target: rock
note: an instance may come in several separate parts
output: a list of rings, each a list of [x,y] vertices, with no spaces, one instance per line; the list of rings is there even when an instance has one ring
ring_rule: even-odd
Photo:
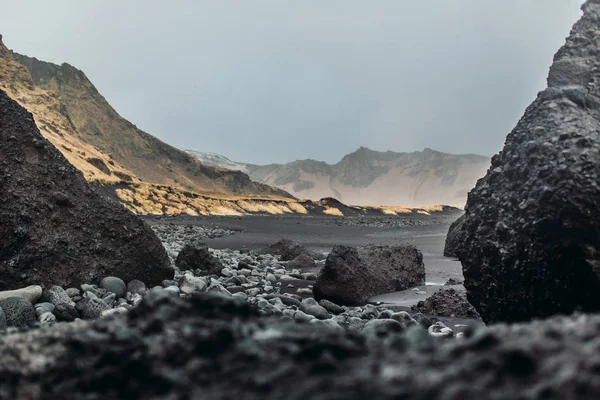
[[[102,311],[110,309],[110,307],[102,300],[98,298],[83,298],[76,306],[77,311],[79,312],[82,318],[87,319],[91,319],[100,318]]]
[[[100,282],[100,287],[106,290],[115,294],[117,298],[125,297],[127,290],[125,283],[122,279],[112,276],[103,278]]]
[[[116,274],[128,280],[138,277],[150,282],[159,282],[174,275],[162,244],[146,223],[117,203],[107,199],[93,190],[81,174],[39,131],[31,114],[9,97],[4,91],[0,91],[0,199],[0,238],[0,288],[14,289],[29,285],[51,285],[74,286],[101,278],[100,273],[110,275]]]
[[[304,270],[317,268],[317,266],[314,259],[310,257],[306,254],[302,253],[288,262],[287,269],[295,269]]]
[[[0,299],[0,307],[4,312],[6,323],[8,327],[27,327],[32,325],[35,321],[35,313],[33,305],[30,301],[20,297],[8,297],[10,298]]]
[[[300,309],[307,314],[311,315],[321,320],[329,319],[331,317],[325,308],[321,306],[312,298],[307,298],[302,301]]]
[[[404,326],[397,321],[392,319],[375,319],[367,321],[362,329],[362,333],[367,335],[378,336],[385,336],[391,333],[403,331]]]
[[[503,150],[493,158],[487,174],[469,194],[462,230],[465,238],[457,252],[462,263],[468,298],[487,323],[502,321],[522,321],[559,314],[569,314],[577,309],[587,312],[600,312],[600,237],[597,233],[600,226],[600,170],[596,167],[600,161],[600,65],[597,35],[599,5],[596,0],[589,0],[583,7],[586,12],[573,29],[566,43],[555,56],[548,78],[548,86],[527,109],[514,130],[507,136]]]
[[[313,291],[309,288],[300,288],[296,290],[296,292],[298,295],[302,295],[311,296],[313,295]]]
[[[41,314],[40,314],[38,318],[38,321],[42,326],[47,325],[51,325],[55,323],[57,319],[56,320],[56,316],[53,313],[49,312],[45,312]]]
[[[81,295],[81,291],[79,289],[75,288],[67,288],[65,291],[70,298],[73,299],[73,298]]]
[[[184,246],[176,258],[175,265],[182,271],[199,269],[203,275],[219,275],[224,267],[221,262],[210,253],[205,243],[198,241],[193,241]]]
[[[55,309],[55,307],[52,303],[46,302],[41,302],[43,303],[38,303],[34,305],[35,310],[36,314],[38,317],[42,314],[48,312],[53,313]]]
[[[207,290],[208,286],[207,282],[203,278],[195,277],[191,272],[186,272],[181,279],[179,289],[182,294],[190,294],[194,292],[204,292]]]
[[[179,296],[180,291],[179,287],[175,286],[169,286],[164,288],[164,290],[168,292],[174,296]]]
[[[281,302],[287,306],[293,306],[299,308],[300,308],[302,304],[301,301],[292,297],[283,295],[284,296],[280,296],[280,300],[283,301]]]
[[[446,238],[445,245],[443,253],[445,257],[457,257],[456,251],[465,240],[465,235],[463,229],[463,223],[465,218],[464,214],[451,224]]]
[[[345,331],[344,330],[337,322],[332,319],[318,320],[320,319],[314,319],[309,322],[312,324],[325,328],[329,330],[333,330],[341,332]]]
[[[377,319],[379,316],[379,312],[375,306],[371,304],[366,304],[363,310],[363,311],[360,316],[363,319]]]
[[[101,317],[105,317],[113,315],[123,314],[127,312],[128,311],[127,308],[123,307],[118,307],[116,308],[103,310],[100,314]]]
[[[0,332],[4,332],[6,330],[7,326],[6,316],[2,308],[0,306]]]
[[[56,307],[52,312],[60,319],[66,321],[71,321],[80,316],[75,308],[75,304],[62,287],[54,285],[48,288],[43,291],[42,298]]]
[[[402,312],[393,313],[390,317],[390,318],[395,320],[407,327],[414,326],[420,326],[419,322],[411,316],[411,315],[404,311],[400,311]]]
[[[435,337],[448,338],[452,338],[454,335],[453,331],[444,324],[442,322],[438,321],[429,327],[428,330],[429,335]]]
[[[416,320],[424,329],[428,329],[433,323],[430,318],[421,313],[417,313],[412,316],[412,318]]]
[[[127,285],[127,291],[133,294],[134,294],[144,295],[147,290],[145,283],[137,279],[132,279]]]
[[[366,321],[360,318],[356,317],[350,317],[348,320],[348,327],[349,331],[358,332],[362,331],[362,330],[366,324]]]
[[[318,304],[324,308],[329,312],[333,314],[340,314],[344,312],[344,309],[340,306],[328,300],[324,299],[323,299],[318,302]]]
[[[323,254],[318,252],[312,251],[300,244],[291,240],[283,238],[276,243],[260,250],[258,254],[263,254],[278,255],[282,261],[290,261],[301,255],[306,256],[314,262],[314,260],[321,260],[325,258]]]
[[[295,320],[299,322],[309,322],[315,318],[314,316],[307,314],[304,312],[300,310],[298,310],[294,312],[293,316],[294,320]]]
[[[425,283],[425,271],[421,252],[413,246],[409,245],[390,246],[370,245],[358,248],[338,245],[333,248],[319,274],[313,289],[316,300],[327,299],[337,304],[350,305],[362,305],[372,296],[402,290]]]
[[[439,316],[463,318],[481,319],[475,308],[468,302],[465,291],[460,290],[460,291],[453,288],[441,288],[425,300],[422,305],[413,306],[413,310],[426,314],[434,316]]]
[[[34,303],[41,297],[42,293],[42,288],[37,285],[33,285],[23,288],[13,290],[0,291],[0,300],[11,297],[20,297]]]
[[[464,282],[461,280],[453,278],[450,278],[444,285],[444,286],[448,286],[463,285]]]

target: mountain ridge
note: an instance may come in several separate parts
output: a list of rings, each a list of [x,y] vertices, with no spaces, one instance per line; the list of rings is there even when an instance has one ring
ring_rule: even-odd
[[[467,193],[486,172],[490,164],[491,158],[471,153],[463,154],[453,154],[437,151],[430,148],[411,152],[377,151],[361,146],[355,151],[345,155],[335,164],[310,159],[298,160],[283,164],[258,165],[233,161],[224,156],[212,154],[208,156],[201,152],[185,150],[206,163],[213,163],[222,167],[241,166],[254,180],[284,189],[298,198],[317,200],[324,197],[334,197],[347,204],[396,205],[417,205],[442,203],[461,206],[465,203]]]

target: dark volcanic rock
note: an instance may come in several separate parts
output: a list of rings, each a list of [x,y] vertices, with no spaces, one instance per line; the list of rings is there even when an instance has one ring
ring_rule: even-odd
[[[413,306],[413,310],[425,314],[436,316],[441,316],[461,318],[470,318],[481,319],[475,308],[468,302],[465,291],[457,290],[453,288],[441,288],[423,302],[422,306]]]
[[[179,253],[174,264],[181,270],[194,270],[198,269],[207,275],[220,275],[223,266],[221,262],[209,252],[209,250],[205,243],[199,241],[195,241],[185,245]]]
[[[286,264],[287,269],[296,269],[305,270],[318,267],[317,266],[314,259],[305,254],[301,254],[296,257],[290,261]]]
[[[425,271],[421,252],[412,245],[386,246],[375,245],[371,244],[363,247],[335,246],[327,258],[324,266],[319,273],[317,280],[314,285],[313,292],[316,299],[327,299],[337,304],[352,305],[362,305],[372,296],[402,290],[425,283]]]
[[[282,261],[290,261],[301,255],[303,255],[313,260],[321,260],[325,258],[324,254],[314,251],[312,251],[300,244],[289,239],[284,238],[272,245],[266,247],[259,251],[260,254],[280,255]]]
[[[448,233],[446,238],[443,256],[448,257],[457,257],[456,249],[460,247],[461,243],[465,240],[465,234],[462,229],[465,216],[463,215],[460,217],[450,225]]]
[[[137,278],[156,283],[174,276],[166,253],[159,240],[145,223],[116,203],[108,201],[93,191],[81,175],[39,132],[30,113],[0,90],[0,222],[0,289],[11,289],[33,284],[72,286],[95,280],[107,275],[115,275],[127,280]]]
[[[0,398],[23,398],[110,399],[114,398],[177,399],[197,398],[210,399],[288,399],[292,400],[387,399],[591,399],[600,397],[597,375],[600,316],[561,317],[515,326],[500,325],[470,333],[462,340],[432,340],[419,328],[402,329],[396,324],[385,331],[387,338],[366,340],[365,336],[318,326],[257,317],[257,312],[241,302],[217,296],[195,295],[189,301],[165,296],[144,299],[140,306],[124,316],[117,316],[96,321],[56,325],[52,328],[0,337],[0,376],[4,377],[0,390]]]
[[[32,325],[35,321],[35,311],[31,302],[20,297],[11,297],[0,300],[0,307],[4,312],[6,325],[10,327],[26,327]]]
[[[570,313],[574,310],[600,311],[600,65],[598,31],[600,24],[600,1],[594,0],[583,6],[584,16],[574,27],[566,44],[556,55],[548,79],[548,86],[528,108],[516,127],[507,137],[504,149],[494,157],[489,171],[469,195],[461,234],[465,236],[456,252],[462,262],[468,298],[486,322],[519,321],[561,313]]]

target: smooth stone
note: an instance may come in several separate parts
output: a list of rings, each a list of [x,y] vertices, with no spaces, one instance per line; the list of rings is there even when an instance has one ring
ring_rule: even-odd
[[[125,282],[121,279],[117,277],[110,276],[103,278],[100,282],[100,287],[106,290],[116,294],[117,297],[125,297],[127,289]]]
[[[362,330],[362,333],[367,335],[382,336],[395,332],[399,332],[403,330],[404,326],[396,320],[390,319],[373,319],[368,321],[367,321],[365,325]]]
[[[453,330],[448,327],[440,321],[438,321],[429,327],[428,330],[429,335],[433,337],[446,338],[452,338],[454,335]]]
[[[22,288],[13,290],[1,291],[0,294],[0,300],[5,299],[11,297],[20,297],[33,303],[39,300],[42,294],[42,290],[41,286],[36,285],[33,285]]]
[[[328,300],[324,299],[323,299],[318,302],[318,304],[324,308],[329,312],[333,314],[340,314],[344,312],[344,309],[340,306]]]
[[[403,323],[407,326],[415,326],[419,325],[419,322],[418,322],[408,313],[404,311],[400,311],[402,312],[393,313],[391,317],[393,319],[399,322]]]
[[[112,315],[124,314],[125,313],[128,311],[127,308],[123,307],[116,307],[118,308],[109,309],[101,311],[100,316],[102,317],[106,317]]]
[[[317,319],[314,319],[310,321],[310,323],[318,326],[322,326],[327,328],[328,329],[340,331],[344,331],[344,330],[337,322],[332,319],[321,320]]]
[[[55,316],[61,320],[69,322],[74,320],[80,317],[78,312],[74,306],[70,304],[65,304],[61,303],[61,304],[55,306],[55,308],[53,312]]]
[[[179,296],[180,291],[179,287],[175,286],[167,286],[169,287],[165,287],[164,290],[174,296]]]
[[[206,292],[208,285],[205,279],[198,277],[193,276],[193,274],[187,271],[183,276],[180,281],[179,287],[181,294],[190,294],[194,292]]]
[[[67,288],[65,291],[70,298],[76,297],[81,295],[81,291],[77,288],[71,287],[72,288]]]
[[[34,305],[36,313],[38,316],[46,312],[48,312],[53,313],[55,309],[55,305],[51,303],[47,302],[41,302],[43,303],[38,303]]]
[[[348,320],[348,330],[355,332],[359,332],[363,329],[366,324],[366,321],[360,318],[356,317],[350,317]]]
[[[309,322],[314,319],[315,319],[315,317],[311,315],[309,315],[300,310],[297,310],[294,314],[293,316],[294,320],[298,321],[299,322]]]
[[[296,293],[300,295],[312,295],[313,293],[311,289],[307,288],[299,288],[301,289],[297,289]]]

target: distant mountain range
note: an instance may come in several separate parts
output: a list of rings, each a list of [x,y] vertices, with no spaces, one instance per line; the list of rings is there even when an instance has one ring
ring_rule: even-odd
[[[340,162],[332,165],[327,163],[313,160],[300,160],[284,164],[255,165],[233,161],[222,155],[188,150],[187,152],[206,164],[243,171],[249,175],[252,180],[280,188],[299,198],[316,200],[326,197],[334,197],[347,204],[374,205],[394,205],[419,206],[431,204],[444,204],[461,206],[465,204],[468,191],[475,186],[476,181],[484,176],[490,164],[490,158],[473,154],[456,155],[441,152],[426,148],[422,151],[406,153],[380,152],[363,147],[343,157]]]

